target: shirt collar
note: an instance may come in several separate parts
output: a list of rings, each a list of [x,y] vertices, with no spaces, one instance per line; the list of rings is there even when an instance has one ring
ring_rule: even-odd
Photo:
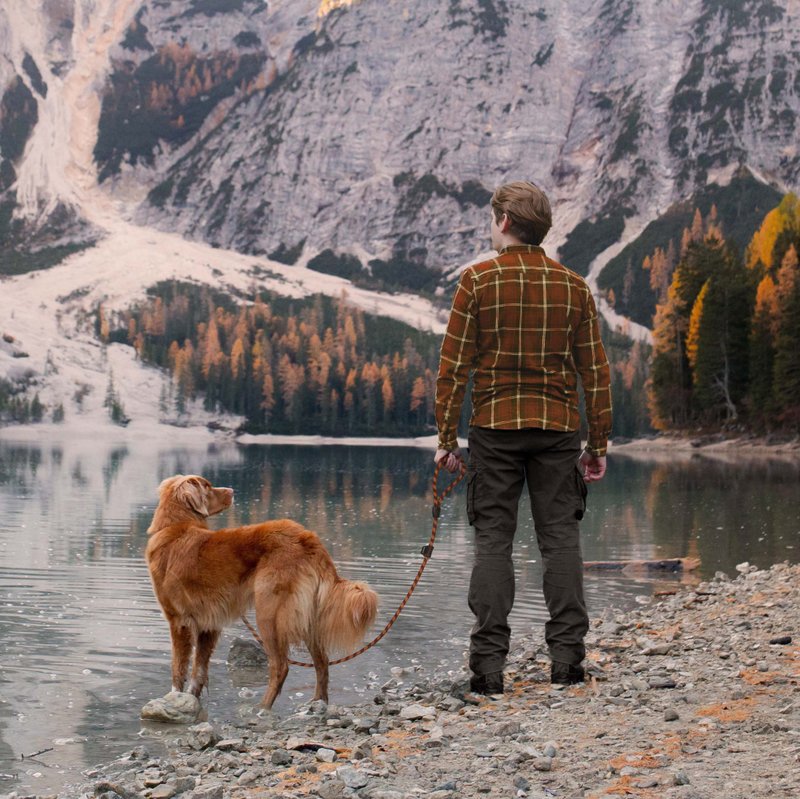
[[[541,246],[526,244],[521,244],[519,245],[512,245],[504,247],[498,253],[499,256],[509,253],[523,252],[530,253],[537,253],[545,256],[545,250]]]

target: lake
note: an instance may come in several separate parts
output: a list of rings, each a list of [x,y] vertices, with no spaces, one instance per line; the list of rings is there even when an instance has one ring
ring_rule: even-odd
[[[140,741],[140,707],[170,689],[169,634],[152,592],[142,554],[160,480],[175,473],[201,473],[216,484],[235,488],[235,507],[212,522],[217,526],[244,524],[275,517],[292,517],[321,535],[345,577],[367,580],[380,594],[378,631],[396,608],[416,573],[431,527],[431,452],[422,449],[349,446],[241,446],[229,442],[183,446],[131,436],[125,444],[88,436],[51,444],[13,443],[8,429],[0,443],[0,634],[5,654],[0,667],[0,792],[25,789],[41,792],[80,780],[80,770],[130,749]],[[660,458],[612,456],[607,479],[591,488],[589,510],[582,526],[586,560],[644,559],[690,555],[701,558],[700,576],[711,576],[719,569],[733,575],[736,564],[746,560],[761,567],[800,559],[800,512],[797,501],[800,466],[797,461],[760,459],[733,464],[703,457]],[[463,665],[471,621],[465,598],[471,563],[471,532],[466,519],[462,488],[445,502],[436,549],[418,589],[386,639],[354,661],[332,668],[331,702],[347,705],[375,693],[397,666],[458,669]],[[517,598],[511,629],[541,634],[546,615],[540,591],[540,561],[528,510],[523,508],[516,544]],[[232,639],[250,634],[240,625],[227,631],[212,661],[210,693],[202,698],[212,720],[235,718],[241,706],[257,704],[264,687],[234,684],[224,662]],[[610,606],[627,608],[670,580],[614,574],[586,574],[587,602],[594,617]],[[275,712],[286,715],[313,696],[313,670],[292,667]]]

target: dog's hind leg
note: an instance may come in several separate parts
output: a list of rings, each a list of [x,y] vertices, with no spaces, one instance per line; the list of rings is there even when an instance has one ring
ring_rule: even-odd
[[[278,643],[275,639],[265,639],[265,648],[269,663],[269,682],[261,703],[266,709],[271,709],[274,702],[282,688],[289,671],[288,656],[288,646],[284,643]]]
[[[316,687],[314,700],[321,700],[327,703],[328,699],[329,667],[327,654],[322,646],[318,643],[306,643],[309,650],[316,673]]]
[[[288,657],[290,636],[286,628],[287,620],[291,619],[295,611],[292,601],[267,594],[256,600],[256,622],[268,660],[269,668],[269,678],[268,685],[261,703],[266,709],[270,709],[281,690],[289,671]]]
[[[192,632],[188,627],[181,625],[176,619],[168,618],[172,644],[172,691],[183,692],[188,670],[189,662],[192,650]]]
[[[208,682],[209,661],[218,641],[220,634],[220,630],[206,630],[198,633],[191,681],[189,687],[189,692],[199,697]]]

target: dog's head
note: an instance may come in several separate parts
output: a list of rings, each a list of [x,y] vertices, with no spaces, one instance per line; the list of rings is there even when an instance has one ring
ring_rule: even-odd
[[[195,475],[176,475],[162,481],[159,487],[159,502],[151,525],[148,532],[154,532],[175,523],[189,521],[196,521],[199,516],[202,520],[216,514],[231,506],[233,495],[233,489],[225,487],[215,487],[205,478]]]

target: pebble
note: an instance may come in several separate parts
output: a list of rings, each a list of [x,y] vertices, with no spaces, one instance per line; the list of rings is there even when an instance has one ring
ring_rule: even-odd
[[[648,683],[651,688],[658,689],[670,689],[676,687],[676,683],[674,679],[667,677],[653,676],[649,678]]]
[[[664,712],[664,720],[668,722],[676,721],[680,719],[678,712],[674,709],[670,708]]]
[[[677,786],[690,784],[690,780],[687,774],[682,770],[678,770],[673,776],[673,783]]]
[[[436,715],[436,708],[431,706],[425,706],[417,704],[411,704],[401,709],[399,714],[401,718],[407,720],[430,719],[434,719]]]
[[[273,765],[288,765],[293,762],[293,758],[290,752],[284,749],[276,749],[271,753],[270,760]]]
[[[362,788],[368,784],[369,780],[367,775],[351,766],[342,766],[335,771],[337,775],[342,781],[346,787],[354,790]]]
[[[321,748],[317,750],[315,757],[318,761],[326,763],[331,763],[335,761],[337,757],[337,754],[335,750],[326,748]]]

